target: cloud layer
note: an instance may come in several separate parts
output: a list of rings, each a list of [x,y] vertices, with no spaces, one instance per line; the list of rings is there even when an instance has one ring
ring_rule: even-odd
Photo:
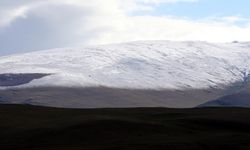
[[[45,49],[49,48],[75,46],[80,46],[90,44],[102,44],[142,40],[198,40],[216,42],[227,42],[235,40],[246,41],[250,39],[250,30],[250,25],[238,26],[234,23],[245,18],[234,16],[229,16],[222,18],[209,18],[201,20],[191,20],[184,18],[179,18],[171,16],[157,16],[133,15],[133,12],[140,11],[153,11],[154,7],[162,3],[193,2],[199,2],[196,0],[110,0],[93,0],[89,1],[85,0],[40,0],[35,1],[31,0],[21,0],[17,1],[1,0],[0,5],[0,55],[20,51]]]

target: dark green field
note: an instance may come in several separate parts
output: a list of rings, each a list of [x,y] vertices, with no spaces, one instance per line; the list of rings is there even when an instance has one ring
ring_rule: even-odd
[[[208,108],[186,109],[143,108],[119,109],[97,109],[81,110],[49,108],[42,107],[14,105],[0,105],[0,149],[3,150],[66,150],[158,150],[215,150],[213,149],[224,150],[232,149],[237,150],[250,150],[250,109],[230,108]]]

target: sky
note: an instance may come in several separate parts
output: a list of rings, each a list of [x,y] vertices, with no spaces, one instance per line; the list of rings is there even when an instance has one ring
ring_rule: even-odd
[[[68,47],[79,47],[89,45],[93,45],[145,40],[150,40],[199,41],[218,42],[245,41],[250,41],[250,13],[249,8],[250,4],[250,0],[90,0],[1,0],[0,3],[0,55],[5,55],[45,49]]]

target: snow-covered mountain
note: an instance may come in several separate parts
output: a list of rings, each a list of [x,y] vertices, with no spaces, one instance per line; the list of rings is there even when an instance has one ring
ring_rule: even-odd
[[[213,99],[213,100],[228,94],[232,94],[236,91],[244,87],[245,83],[249,80],[250,62],[250,43],[240,43],[236,42],[230,43],[216,44],[204,42],[193,42],[149,41],[143,41],[139,42],[134,42],[118,44],[95,46],[91,46],[83,48],[71,48],[47,50],[15,55],[0,57],[0,89],[5,90],[11,88],[24,89],[28,87],[49,87],[78,88],[101,87],[108,87],[108,90],[100,89],[106,92],[101,92],[97,89],[81,92],[70,90],[63,91],[74,91],[68,94],[67,101],[59,101],[60,95],[57,89],[45,98],[40,96],[47,92],[42,89],[43,93],[39,90],[33,91],[32,96],[23,91],[19,92],[19,99],[17,99],[17,91],[5,92],[1,92],[3,96],[0,95],[0,102],[9,103],[23,103],[65,107],[108,107],[153,106],[176,107],[191,107],[199,105]],[[97,95],[104,94],[103,99],[94,97],[89,101],[90,93]],[[124,91],[109,90],[112,89],[130,89],[139,90],[137,93],[132,90]],[[148,98],[146,102],[140,100]],[[126,95],[129,95],[126,100]],[[50,90],[49,93],[54,90]],[[157,90],[162,92],[156,92]]]
[[[240,88],[236,88],[236,90],[235,90],[231,93],[226,94],[226,95],[219,98],[215,100],[211,100],[202,104],[198,106],[201,107],[250,107],[250,75],[245,81],[245,82],[244,86]]]
[[[213,100],[205,103],[201,105],[198,106],[201,107],[248,107],[249,109],[250,105],[250,96],[249,92],[247,93],[236,93],[231,95],[227,95],[216,100]]]
[[[16,55],[0,57],[0,74],[13,73],[46,73],[51,75],[35,80],[24,86],[78,86],[82,87],[89,86],[103,86],[125,88],[131,88],[172,89],[176,89],[195,88],[193,89],[216,87],[226,86],[239,81],[243,81],[248,74],[250,67],[250,43],[238,43],[214,44],[203,42],[181,42],[159,41],[147,41],[143,42],[135,42],[120,44],[87,47],[83,48],[69,48],[48,50]]]

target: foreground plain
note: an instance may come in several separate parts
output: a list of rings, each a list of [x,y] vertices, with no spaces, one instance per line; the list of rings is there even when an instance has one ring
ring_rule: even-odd
[[[250,109],[238,108],[206,108],[184,109],[150,108],[107,109],[70,109],[52,108],[22,105],[0,105],[0,150],[18,150],[22,149],[29,150],[54,150],[58,149],[63,150],[152,150],[206,150],[225,149],[250,150]]]

